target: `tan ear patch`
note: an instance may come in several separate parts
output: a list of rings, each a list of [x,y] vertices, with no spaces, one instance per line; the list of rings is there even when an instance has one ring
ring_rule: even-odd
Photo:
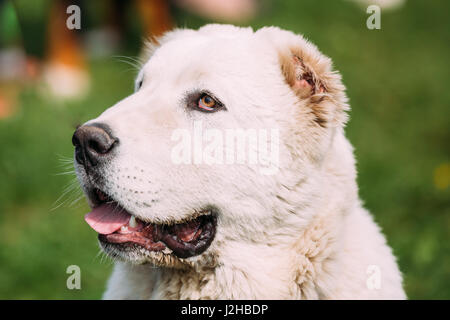
[[[346,99],[343,86],[340,82],[340,76],[336,73],[331,71],[331,61],[324,56],[320,55],[315,56],[311,54],[307,55],[299,49],[291,49],[286,52],[280,53],[279,57],[281,69],[287,83],[301,100],[305,100],[310,108],[316,123],[323,127],[327,127],[329,123],[335,119],[344,123],[346,118],[345,114],[341,116],[336,115],[336,113],[347,109]]]
[[[285,54],[280,56],[282,70],[287,82],[300,98],[306,98],[317,93],[323,93],[326,91],[325,84],[322,82],[320,80],[310,67],[306,65],[302,58],[294,54]]]

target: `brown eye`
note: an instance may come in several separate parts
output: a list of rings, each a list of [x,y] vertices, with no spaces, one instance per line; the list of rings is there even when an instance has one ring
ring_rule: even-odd
[[[214,111],[214,110],[218,105],[216,101],[210,96],[206,94],[203,94],[198,101],[198,107],[201,109],[208,111]]]

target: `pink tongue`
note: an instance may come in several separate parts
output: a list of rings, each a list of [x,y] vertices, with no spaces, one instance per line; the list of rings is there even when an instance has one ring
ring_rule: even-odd
[[[128,223],[131,216],[127,211],[119,207],[115,204],[104,204],[95,208],[89,213],[85,215],[85,221],[96,231],[101,234],[110,234],[116,231]]]

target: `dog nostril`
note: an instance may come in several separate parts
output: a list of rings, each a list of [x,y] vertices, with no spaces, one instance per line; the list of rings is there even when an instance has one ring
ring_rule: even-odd
[[[107,142],[101,141],[100,142],[101,138],[100,136],[100,140],[92,140],[94,139],[89,140],[88,145],[87,147],[95,152],[100,154],[104,154],[108,152],[112,144],[111,144]]]
[[[100,146],[97,141],[93,140],[90,140],[88,143],[88,148],[98,153],[103,153]]]

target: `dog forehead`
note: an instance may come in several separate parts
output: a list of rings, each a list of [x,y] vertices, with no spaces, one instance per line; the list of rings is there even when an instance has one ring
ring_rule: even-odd
[[[267,57],[269,52],[273,52],[272,47],[267,41],[263,41],[252,33],[246,32],[242,32],[238,29],[235,33],[229,30],[224,34],[217,32],[209,32],[207,33],[199,31],[183,34],[183,33],[164,43],[156,50],[144,67],[144,74],[153,75],[167,74],[191,76],[193,73],[199,75],[205,75],[213,73],[230,76],[234,75],[238,76],[253,69],[261,69],[261,64],[267,64]],[[235,34],[231,37],[230,33]]]

